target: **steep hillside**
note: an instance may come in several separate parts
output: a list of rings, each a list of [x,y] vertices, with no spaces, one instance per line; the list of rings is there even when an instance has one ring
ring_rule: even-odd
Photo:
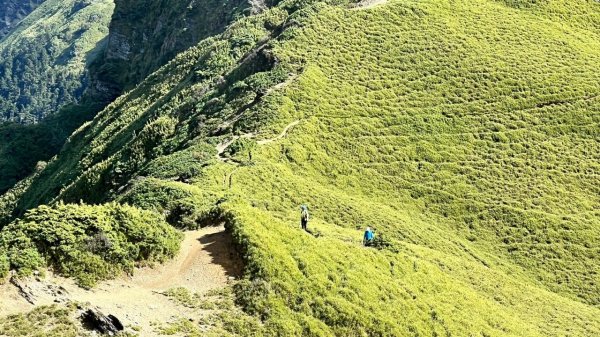
[[[156,1],[115,1],[115,13],[106,36],[107,24],[112,12],[112,1],[88,2],[84,1],[50,2],[32,14],[15,33],[0,44],[0,55],[7,56],[0,63],[0,95],[6,98],[0,105],[0,109],[6,116],[0,118],[25,123],[43,121],[32,126],[14,123],[0,126],[0,194],[9,189],[17,182],[32,173],[38,162],[49,160],[58,152],[69,135],[125,90],[131,89],[142,79],[166,63],[179,52],[197,43],[208,36],[222,32],[235,16],[252,7],[247,1],[224,2],[202,1],[185,2],[179,1],[157,3]]]
[[[203,39],[221,32],[237,16],[241,15],[244,9],[250,6],[247,0],[220,1],[216,0],[184,1],[175,0],[161,1],[137,0],[133,1],[117,0],[115,13],[110,25],[110,35],[103,56],[92,65],[92,90],[95,97],[103,97],[110,102],[125,90],[131,89],[148,75],[186,49]]]
[[[59,1],[54,0],[45,2],[24,19],[12,33],[0,41],[0,121],[15,121],[21,123],[36,123],[49,114],[55,112],[64,104],[77,102],[81,97],[86,86],[87,79],[86,66],[93,58],[102,45],[101,41],[107,36],[109,23],[114,5],[111,0],[94,1],[80,0]]]
[[[2,0],[0,3],[0,40],[10,33],[20,22],[24,18],[32,12],[35,8],[41,4],[44,0],[32,0],[28,1],[8,0]]]
[[[42,165],[58,153],[69,135],[85,122],[89,120],[107,104],[95,103],[87,101],[76,105],[71,104],[62,108],[56,113],[52,114],[39,123],[33,124],[4,123],[0,125],[0,193],[4,193],[11,188],[19,181],[30,175],[38,165]]]
[[[600,335],[600,209],[600,77],[596,69],[600,61],[600,5],[596,1],[394,0],[379,5],[313,2],[286,0],[258,15],[238,19],[225,32],[205,40],[173,59],[74,133],[56,159],[0,198],[4,256],[0,251],[0,272],[11,267],[26,275],[31,261],[17,256],[13,245],[40,237],[34,229],[18,236],[13,229],[37,214],[66,208],[61,202],[115,205],[114,201],[166,215],[165,221],[180,229],[225,222],[245,260],[244,278],[235,287],[236,302],[249,314],[262,319],[262,326],[228,325],[228,331],[250,336],[591,336]],[[361,246],[362,229],[372,225],[380,239],[377,249]],[[312,214],[309,234],[299,229],[299,207],[308,204]],[[185,324],[187,335],[202,335],[200,324]],[[48,265],[58,267],[43,248]],[[41,264],[32,245],[32,261]],[[75,254],[69,264],[82,263]],[[96,258],[107,260],[101,249]]]

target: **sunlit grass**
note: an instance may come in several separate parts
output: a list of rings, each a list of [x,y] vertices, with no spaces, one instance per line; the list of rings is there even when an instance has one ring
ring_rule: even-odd
[[[599,288],[599,139],[600,78],[596,69],[600,59],[599,5],[592,1],[393,1],[367,10],[348,9],[343,5],[285,3],[260,15],[239,20],[222,35],[207,40],[179,56],[74,134],[61,154],[27,184],[3,199],[6,214],[18,215],[26,209],[57,200],[103,203],[114,199],[166,214],[170,224],[186,228],[212,221],[225,221],[246,261],[246,275],[236,289],[237,302],[263,322],[266,336],[592,336],[600,333]],[[390,245],[383,250],[362,247],[362,232],[369,225]],[[299,230],[299,207],[307,203],[311,211],[310,234]],[[245,136],[218,158],[215,147],[234,136]],[[257,140],[272,139],[294,121],[300,121],[281,139],[261,145]],[[288,22],[282,35],[275,29]]]

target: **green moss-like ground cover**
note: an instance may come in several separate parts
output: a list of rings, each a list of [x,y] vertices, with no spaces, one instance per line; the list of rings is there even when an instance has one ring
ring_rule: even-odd
[[[348,8],[346,4],[302,3],[286,1],[260,15],[240,19],[223,34],[206,40],[184,53],[105,109],[97,118],[74,134],[59,156],[27,182],[1,199],[7,220],[41,204],[83,200],[94,204],[117,200],[168,214],[167,219],[174,226],[188,227],[212,221],[226,221],[246,259],[246,276],[236,289],[237,300],[247,312],[263,319],[265,336],[592,336],[600,333],[599,284],[599,118],[600,5],[593,1],[394,1],[365,10]],[[361,247],[362,230],[369,224],[390,244],[382,250]],[[299,230],[299,204],[307,203],[312,212],[311,235]],[[218,158],[216,147],[234,136],[245,136]],[[265,144],[257,141],[275,138],[293,121],[300,121],[282,138]]]
[[[286,61],[303,60],[308,64],[301,78],[287,89],[281,99],[279,129],[293,118],[302,120],[287,139],[254,153],[258,165],[235,171],[233,188],[245,200],[231,208],[239,216],[241,237],[254,244],[249,256],[256,274],[267,280],[269,298],[255,310],[269,313],[280,330],[300,334],[373,335],[561,335],[571,333],[584,336],[599,333],[597,320],[599,257],[598,194],[598,91],[600,79],[594,70],[600,51],[597,41],[598,6],[593,3],[531,6],[526,10],[515,10],[494,2],[399,2],[366,11],[349,11],[339,8],[324,10],[278,50]],[[365,250],[359,247],[360,229],[371,224],[393,241],[398,253]],[[320,239],[297,231],[297,204],[311,204]],[[560,14],[585,12],[569,20]]]

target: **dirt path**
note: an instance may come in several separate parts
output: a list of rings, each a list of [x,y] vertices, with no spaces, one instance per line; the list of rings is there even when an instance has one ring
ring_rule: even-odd
[[[292,128],[299,124],[300,120],[297,120],[287,125],[281,133],[281,134],[274,138],[263,140],[258,141],[257,144],[259,145],[263,145],[279,140],[283,138],[287,135],[291,128]]]
[[[225,151],[237,140],[242,138],[251,139],[255,137],[255,135],[251,133],[247,133],[249,134],[244,134],[240,136],[233,136],[230,140],[226,140],[218,144],[217,144],[216,148],[217,152],[216,156],[218,160],[225,162],[226,162],[230,159],[228,157],[224,156]]]
[[[387,0],[364,0],[355,4],[352,8],[354,10],[360,10],[372,8],[386,3],[389,1]]]
[[[139,336],[158,336],[152,326],[153,322],[171,322],[182,318],[196,320],[206,313],[201,310],[187,308],[177,304],[160,293],[175,287],[184,287],[192,292],[203,293],[213,289],[225,287],[231,279],[240,276],[241,264],[232,254],[230,237],[225,231],[223,226],[209,227],[196,231],[186,232],[179,254],[172,260],[155,268],[146,268],[138,269],[133,277],[122,277],[115,280],[102,282],[92,290],[84,290],[75,285],[72,280],[50,275],[43,279],[27,281],[25,285],[35,299],[35,305],[48,305],[54,303],[74,302],[87,303],[99,308],[103,313],[115,315],[128,327],[140,327]],[[26,301],[12,284],[0,285],[0,315],[12,314],[31,310],[34,306]]]
[[[241,138],[245,138],[250,139],[255,137],[257,135],[250,133],[239,136],[235,136],[216,145],[216,149],[217,153],[216,156],[219,161],[227,162],[230,159],[223,155],[227,149],[237,140]],[[281,133],[277,136],[273,138],[269,139],[261,140],[257,141],[257,145],[265,145],[283,138],[288,134],[291,129],[301,122],[297,120],[287,125]]]
[[[231,239],[227,236],[223,227],[208,227],[197,231],[187,232],[178,256],[173,260],[156,268],[145,268],[137,271],[130,282],[140,287],[152,290],[159,290],[178,286],[185,287],[194,292],[202,292],[223,286],[227,283],[229,277],[238,277],[241,271],[241,267],[231,255]]]
[[[226,161],[228,159],[227,158],[223,156],[223,155],[227,148],[233,144],[239,137],[234,137],[231,139],[217,144],[216,148],[217,152],[216,156],[218,160],[222,161]]]

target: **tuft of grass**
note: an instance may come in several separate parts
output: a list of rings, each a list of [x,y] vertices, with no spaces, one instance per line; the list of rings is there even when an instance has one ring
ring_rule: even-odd
[[[40,306],[25,314],[10,315],[5,317],[0,317],[0,334],[3,336],[17,336],[72,337],[87,336],[89,335],[78,326],[73,317],[75,310],[75,306],[63,307],[56,305],[50,306]]]
[[[163,294],[171,299],[175,302],[183,306],[190,308],[196,308],[211,309],[206,307],[202,304],[202,299],[200,295],[193,293],[188,289],[183,287],[178,287],[170,289],[163,293]]]
[[[210,312],[196,321],[185,319],[178,319],[173,322],[157,325],[157,331],[162,334],[168,335],[184,334],[188,336],[262,336],[265,331],[259,319],[242,311],[240,307],[234,304],[235,299],[231,286],[226,288],[214,290],[202,295],[191,293],[187,288],[175,288],[169,290],[164,294],[176,302],[189,308],[204,310],[210,310]]]

